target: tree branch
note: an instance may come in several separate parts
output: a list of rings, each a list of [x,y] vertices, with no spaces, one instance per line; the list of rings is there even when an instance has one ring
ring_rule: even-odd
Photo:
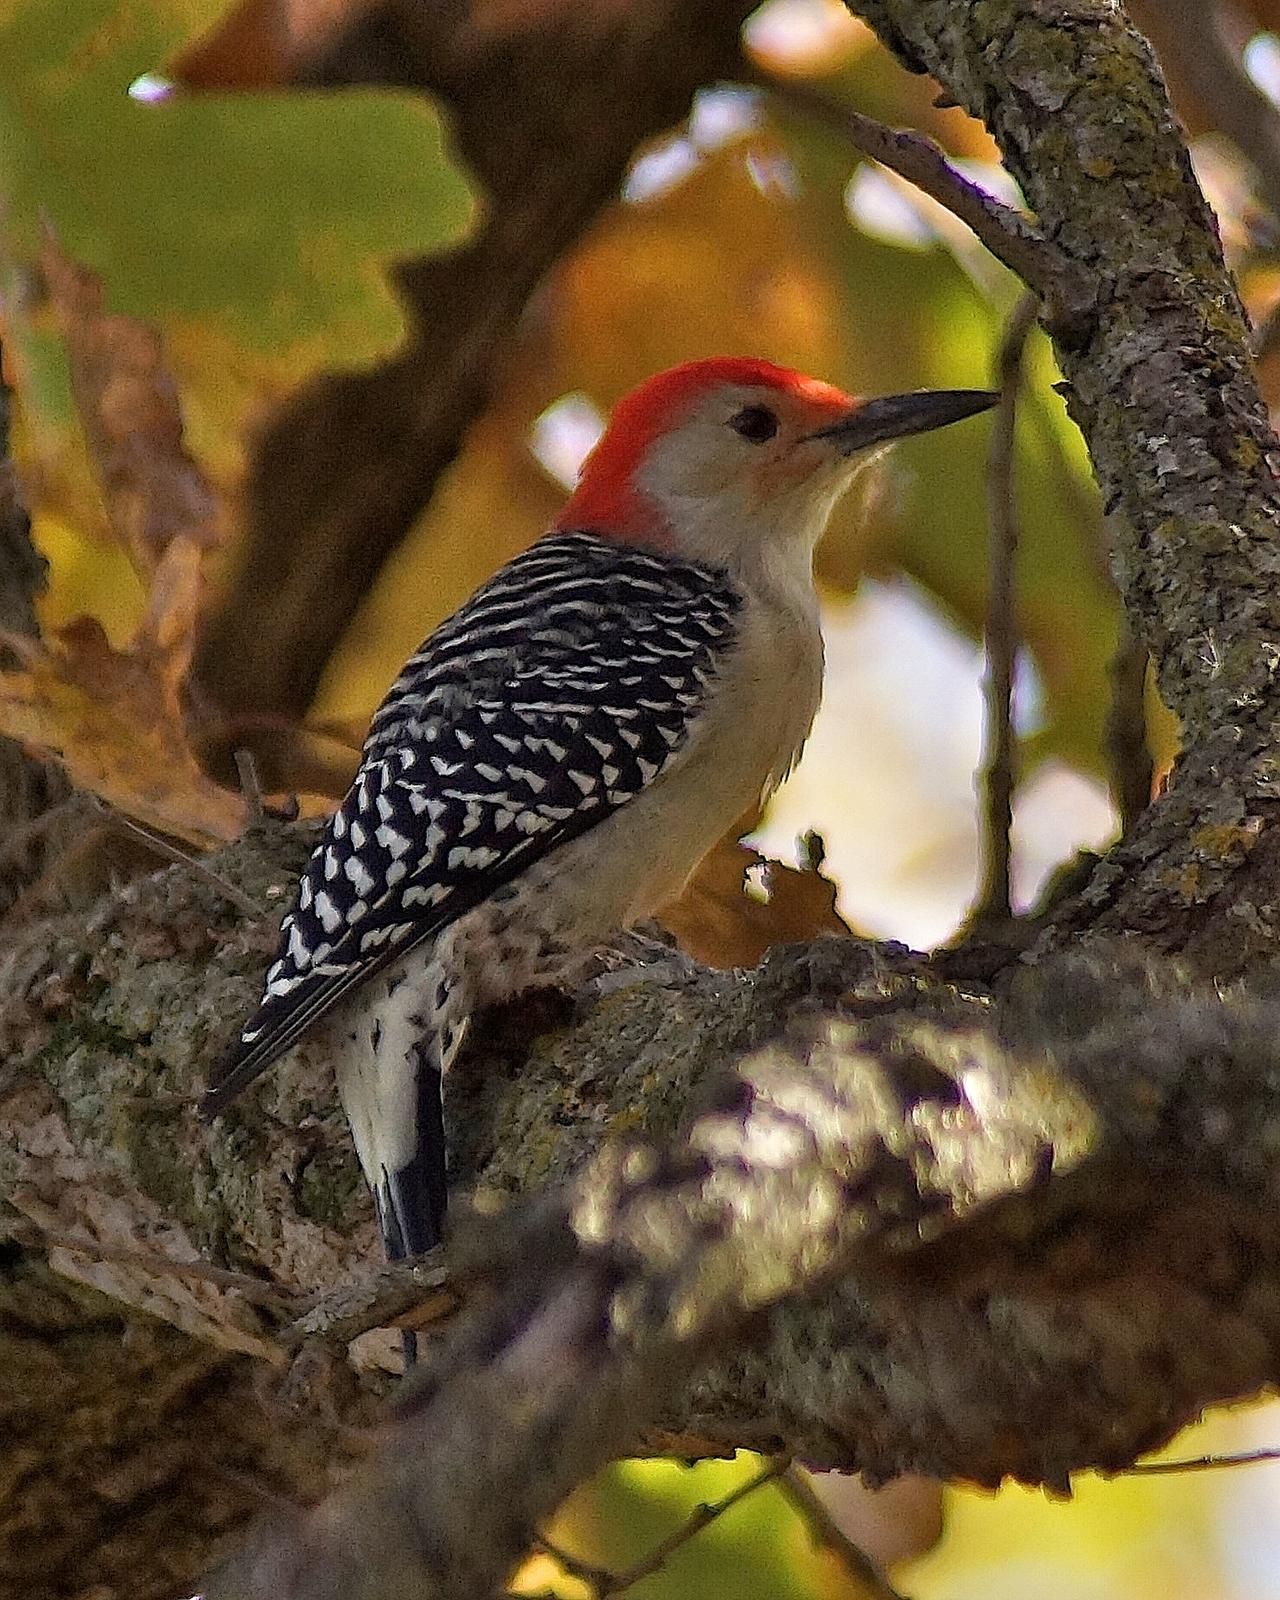
[[[551,1544],[543,1535],[535,1542],[555,1557],[571,1575],[590,1588],[596,1600],[624,1592],[643,1579],[661,1570],[671,1556],[726,1512],[759,1490],[785,1477],[791,1465],[786,1456],[770,1460],[758,1472],[716,1501],[697,1505],[682,1523],[657,1543],[641,1558],[620,1572],[590,1566]]]
[[[1085,433],[1110,519],[1113,567],[1133,632],[1152,654],[1162,695],[1182,720],[1188,748],[1167,794],[1053,919],[1044,949],[1090,934],[1139,930],[1157,948],[1181,953],[1207,975],[1231,978],[1266,958],[1279,931],[1273,909],[1280,899],[1273,746],[1274,674],[1280,658],[1280,615],[1271,556],[1280,523],[1275,441],[1254,379],[1240,303],[1222,260],[1215,222],[1195,182],[1187,151],[1150,49],[1109,0],[999,0],[978,10],[952,8],[942,0],[847,0],[910,70],[932,72],[950,96],[986,121],[1049,242],[1096,284],[1096,310],[1088,328],[1052,328],[1071,413]]]
[[[772,95],[828,124],[864,154],[898,174],[965,223],[988,250],[1045,300],[1051,317],[1068,326],[1077,326],[1090,314],[1093,296],[1085,279],[1074,271],[1073,265],[1043,237],[1029,218],[998,199],[953,166],[935,141],[913,130],[891,128],[794,81],[761,74],[756,78]]]
[[[481,1348],[477,1327],[551,1328],[538,1348],[569,1387],[502,1363],[495,1382],[528,1382],[552,1412],[570,1392],[582,1431],[549,1480],[525,1448],[556,1456],[559,1425],[537,1408],[522,1444],[510,1419],[490,1437],[450,1381],[441,1404],[459,1405],[456,1426],[525,1481],[558,1484],[588,1470],[599,1451],[670,1448],[693,1455],[745,1445],[867,1472],[873,1479],[910,1471],[995,1482],[1008,1473],[1062,1487],[1073,1468],[1124,1465],[1216,1400],[1254,1392],[1280,1375],[1276,1016],[1200,996],[1161,969],[1101,956],[1032,973],[996,1012],[984,990],[946,983],[908,952],[839,939],[777,952],[753,975],[694,972],[581,1000],[571,1026],[539,1031],[525,1011],[481,1034],[481,1052],[449,1085],[459,1183],[479,1209],[459,1209],[448,1291],[481,1319],[445,1336],[447,1371],[461,1371]],[[177,865],[121,892],[85,927],[71,922],[11,947],[0,975],[0,1215],[100,1245],[99,1259],[38,1243],[19,1223],[0,1259],[0,1359],[22,1372],[21,1445],[32,1466],[11,1515],[23,1523],[37,1493],[69,1588],[129,1570],[135,1594],[162,1596],[259,1509],[227,1476],[254,1464],[254,1478],[283,1499],[305,1503],[320,1491],[327,1462],[350,1460],[374,1416],[365,1265],[377,1254],[367,1197],[325,1071],[303,1060],[277,1071],[209,1133],[188,1104],[252,994],[284,885],[312,836],[273,824],[216,860],[216,872],[265,908],[246,923],[216,884]],[[608,1243],[619,1192],[609,1175],[635,1135],[664,1152],[658,1171],[684,1176]],[[675,1306],[647,1271],[676,1271],[684,1310],[635,1327],[636,1344],[583,1339],[608,1284],[611,1305]],[[640,1257],[629,1300],[613,1264],[588,1251],[586,1300],[579,1300],[564,1208],[599,1217],[593,1240]],[[77,1328],[87,1377],[30,1365],[41,1325]],[[704,1178],[715,1128],[758,1139],[738,1184]],[[262,1279],[279,1299],[238,1293],[238,1281],[167,1280],[157,1257]],[[183,1505],[186,1529],[156,1537],[158,1510],[147,1462],[163,1446],[166,1500]],[[444,1274],[435,1264],[417,1289],[401,1281],[384,1315],[430,1299],[436,1339]],[[822,1149],[802,1172],[786,1116],[815,1119]],[[526,1216],[483,1219],[546,1183],[566,1184]],[[725,1101],[723,1073],[747,1053],[746,1090]],[[457,1491],[472,1454],[436,1453]],[[830,1242],[792,1232],[828,1215]],[[95,1407],[77,1406],[78,1384],[95,1374]],[[327,1309],[299,1317],[298,1299],[324,1294]],[[567,1301],[547,1300],[560,1259]],[[759,1052],[794,1017],[801,1033]]]
[[[1018,639],[1016,604],[1016,562],[1018,530],[1014,480],[1014,439],[1024,346],[1040,305],[1037,295],[1029,292],[1022,297],[1008,320],[996,358],[1001,397],[992,433],[988,465],[988,590],[984,636],[984,751],[979,777],[981,800],[981,884],[969,927],[1006,923],[1011,914],[1011,834],[1016,752],[1013,724],[1013,695]]]
[[[208,1600],[346,1600],[393,1591],[421,1597],[495,1593],[569,1487],[634,1442],[656,1405],[679,1408],[690,1376],[757,1327],[771,1380],[792,1368],[760,1314],[770,1307],[844,1312],[889,1294],[913,1297],[914,1337],[929,1325],[929,1301],[954,1313],[975,1296],[987,1305],[988,1335],[948,1348],[927,1338],[896,1383],[890,1427],[902,1428],[901,1391],[929,1374],[928,1429],[916,1405],[909,1455],[937,1470],[939,1446],[980,1396],[983,1431],[993,1427],[986,1383],[1002,1337],[1067,1335],[1053,1292],[1066,1248],[1075,1297],[1119,1270],[1131,1295],[1181,1271],[1168,1252],[1145,1285],[1129,1253],[1144,1210],[1200,1210],[1199,1241],[1274,1262],[1280,1238],[1272,1218],[1280,1165],[1245,1152],[1248,1125],[1279,1131],[1280,1011],[1177,992],[1134,963],[1097,960],[1059,964],[1036,993],[1009,1009],[1004,1041],[970,1008],[945,1006],[929,1017],[827,1022],[810,1046],[773,1045],[747,1058],[682,1134],[663,1141],[610,1140],[566,1183],[504,1219],[494,1236],[468,1217],[469,1252],[487,1265],[465,1320],[402,1390],[382,1445],[352,1482],[317,1511],[268,1532],[207,1587]],[[1252,1359],[1256,1378],[1280,1372],[1280,1316],[1261,1303],[1256,1269],[1247,1288],[1220,1267],[1200,1288],[1231,1324],[1231,1382]],[[1038,1473],[1062,1485],[1083,1439],[1043,1425],[1043,1393],[1017,1444],[967,1441],[965,1475],[994,1449],[1015,1472],[1035,1453]],[[1152,1434],[1154,1418],[1133,1393],[1104,1407],[1092,1382],[1090,1457],[1106,1465]],[[1221,1385],[1222,1343],[1155,1367],[1161,1407],[1168,1407],[1195,1365]],[[842,1429],[869,1398],[831,1386],[821,1399],[827,1430]],[[877,1365],[885,1326],[847,1329],[843,1355]],[[878,1472],[874,1444],[860,1427],[843,1434],[850,1461]],[[1106,1389],[1123,1344],[1108,1342]],[[1020,1401],[1032,1401],[1035,1383],[1023,1376]],[[1178,1314],[1161,1296],[1160,1318]]]
[[[1196,735],[1215,736],[1255,699],[1268,674],[1244,647],[1275,623],[1274,589],[1254,537],[1273,537],[1280,496],[1274,473],[1275,441],[1253,379],[1240,304],[1223,264],[1214,219],[1200,193],[1151,52],[1117,8],[1103,0],[1063,0],[1050,6],[1002,0],[975,16],[934,0],[860,0],[851,4],[914,71],[929,71],[974,114],[985,116],[1048,241],[1096,284],[1097,316],[1076,344],[1057,340],[1072,412],[1087,437],[1117,539],[1114,560],[1126,601],[1158,661],[1164,696]],[[1116,85],[1123,80],[1126,115],[1113,117]],[[1217,642],[1216,668],[1203,649],[1211,627]]]

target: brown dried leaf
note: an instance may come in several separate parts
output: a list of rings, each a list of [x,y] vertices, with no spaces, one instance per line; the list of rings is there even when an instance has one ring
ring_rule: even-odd
[[[61,758],[73,783],[153,827],[201,846],[237,837],[246,820],[242,798],[216,785],[200,767],[188,741],[180,703],[181,684],[190,653],[190,630],[167,648],[143,630],[126,650],[115,650],[96,620],[81,617],[43,644],[22,650],[26,671],[0,675],[0,730]],[[170,549],[167,562],[184,553],[192,559],[191,546],[181,542]]]
[[[100,279],[65,255],[50,232],[43,242],[40,265],[69,357],[73,390],[112,530],[147,586],[146,611],[130,642],[117,648],[96,620],[81,616],[37,646],[28,640],[9,640],[24,670],[0,675],[0,731],[60,757],[75,784],[165,832],[202,845],[237,836],[246,819],[243,801],[211,780],[199,764],[190,735],[184,692],[202,597],[204,556],[224,535],[217,499],[185,445],[177,389],[164,364],[162,342],[155,330],[131,317],[106,313]]]
[[[677,938],[681,946],[698,961],[717,967],[754,967],[773,944],[811,940],[825,933],[846,935],[851,931],[835,909],[836,887],[821,871],[822,847],[815,834],[808,837],[808,860],[797,869],[766,858],[731,835],[723,839],[703,861],[680,899],[662,912],[660,920]]]
[[[65,255],[51,232],[46,233],[39,259],[42,273],[69,357],[73,390],[113,531],[141,575],[154,575],[170,543],[181,538],[201,550],[221,544],[224,534],[216,498],[185,446],[177,388],[164,363],[162,342],[156,330],[134,318],[105,312],[100,278]]]
[[[839,1531],[881,1568],[889,1568],[899,1562],[920,1557],[936,1547],[945,1530],[945,1507],[941,1482],[908,1475],[877,1489],[870,1488],[861,1479],[837,1473],[816,1473],[807,1480]]]

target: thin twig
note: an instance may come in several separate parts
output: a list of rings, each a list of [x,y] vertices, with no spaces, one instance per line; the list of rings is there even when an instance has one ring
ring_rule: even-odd
[[[1153,761],[1149,745],[1146,711],[1146,688],[1149,657],[1145,648],[1123,624],[1109,667],[1111,695],[1104,731],[1104,746],[1108,759],[1111,792],[1120,812],[1122,834],[1128,835],[1152,799]]]
[[[1001,398],[992,431],[988,469],[989,546],[983,689],[986,716],[980,786],[982,800],[981,887],[971,922],[981,925],[1007,921],[1012,914],[1010,864],[1015,748],[1012,721],[1013,678],[1018,642],[1015,608],[1015,568],[1018,537],[1013,476],[1015,426],[1024,346],[1038,310],[1038,296],[1026,294],[1010,316],[997,356]]]
[[[204,1098],[201,1092],[154,1091],[140,1094],[121,1094],[113,1102],[118,1108],[148,1112],[168,1113],[191,1109],[199,1106]]]
[[[771,1459],[759,1472],[717,1501],[696,1506],[683,1523],[631,1566],[616,1573],[581,1560],[558,1547],[539,1534],[536,1544],[562,1565],[568,1574],[590,1588],[597,1600],[621,1593],[643,1579],[659,1571],[672,1555],[735,1505],[765,1486],[782,1478],[791,1466],[791,1456],[783,1455]]]
[[[110,1244],[88,1237],[45,1227],[33,1219],[23,1219],[6,1226],[6,1235],[27,1246],[42,1249],[62,1249],[94,1260],[136,1268],[153,1276],[204,1282],[216,1287],[237,1292],[246,1300],[270,1310],[283,1317],[296,1313],[297,1305],[288,1301],[275,1287],[249,1275],[217,1267],[202,1261],[181,1262],[155,1252]]]
[[[902,1600],[873,1559],[845,1534],[804,1473],[792,1464],[779,1479],[779,1488],[805,1523],[814,1542],[831,1551],[855,1577],[862,1591],[878,1600]]]
[[[986,248],[1043,298],[1055,323],[1072,324],[1087,319],[1094,293],[1072,263],[1044,238],[1025,214],[999,200],[954,168],[935,141],[914,130],[894,129],[796,83],[760,73],[752,80],[780,101],[812,115],[843,134],[851,144],[910,183],[965,223]]]
[[[233,753],[242,795],[246,803],[248,827],[261,826],[265,819],[264,797],[255,756],[248,747],[237,747]]]
[[[407,1325],[420,1329],[455,1309],[462,1296],[459,1275],[451,1273],[445,1261],[443,1247],[437,1247],[424,1256],[394,1263],[381,1263],[366,1270],[360,1278],[313,1297],[294,1323],[281,1332],[278,1342],[286,1349],[314,1339],[334,1349],[345,1348],[352,1340],[371,1329]]]
[[[140,839],[159,856],[186,867],[217,889],[225,899],[256,920],[263,915],[263,909],[244,892],[221,877],[197,858],[150,829],[121,813],[113,810],[97,797],[90,797],[93,804],[110,822]]]
[[[1165,1462],[1139,1463],[1120,1470],[1113,1476],[1153,1476],[1198,1471],[1226,1469],[1250,1465],[1280,1462],[1280,1448],[1268,1448],[1253,1451],[1221,1455],[1211,1455]]]
[[[618,1574],[577,1557],[546,1536],[540,1534],[536,1543],[572,1577],[587,1586],[598,1600],[617,1593],[658,1569],[670,1554],[737,1501],[773,1480],[794,1508],[804,1519],[813,1537],[843,1560],[877,1600],[904,1600],[871,1559],[842,1531],[804,1476],[787,1460],[779,1471],[772,1465],[713,1506],[700,1506],[678,1530],[634,1567]],[[1151,1463],[1137,1463],[1107,1476],[1111,1477],[1162,1476],[1280,1462],[1280,1448],[1263,1448],[1252,1451]],[[662,1556],[654,1563],[659,1548]]]

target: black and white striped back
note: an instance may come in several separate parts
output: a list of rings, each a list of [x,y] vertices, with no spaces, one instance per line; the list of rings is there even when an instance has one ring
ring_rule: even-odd
[[[350,989],[517,877],[528,864],[588,830],[652,783],[678,758],[715,682],[717,665],[734,639],[743,600],[727,574],[631,548],[583,531],[550,535],[507,565],[431,635],[405,666],[373,719],[358,776],[304,872],[260,1003],[209,1092],[208,1109],[225,1104]]]

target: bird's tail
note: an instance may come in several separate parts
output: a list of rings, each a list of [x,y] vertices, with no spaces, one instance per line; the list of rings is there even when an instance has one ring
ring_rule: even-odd
[[[363,1170],[374,1197],[387,1260],[394,1261],[416,1256],[441,1243],[446,1209],[446,1147],[442,1093],[443,1079],[466,1034],[470,995],[448,959],[440,959],[433,949],[424,948],[404,967],[394,967],[368,987],[368,992],[323,1044],[333,1058],[340,1094]],[[406,1363],[413,1365],[417,1341],[412,1333],[405,1335]]]
[[[416,1102],[416,1143],[410,1160],[392,1172],[384,1166],[373,1190],[386,1257],[390,1262],[418,1256],[442,1240],[447,1201],[446,1178],[446,1153],[442,1096],[442,1072],[422,1061],[418,1066]],[[417,1333],[405,1329],[403,1343],[406,1370],[417,1362]]]

